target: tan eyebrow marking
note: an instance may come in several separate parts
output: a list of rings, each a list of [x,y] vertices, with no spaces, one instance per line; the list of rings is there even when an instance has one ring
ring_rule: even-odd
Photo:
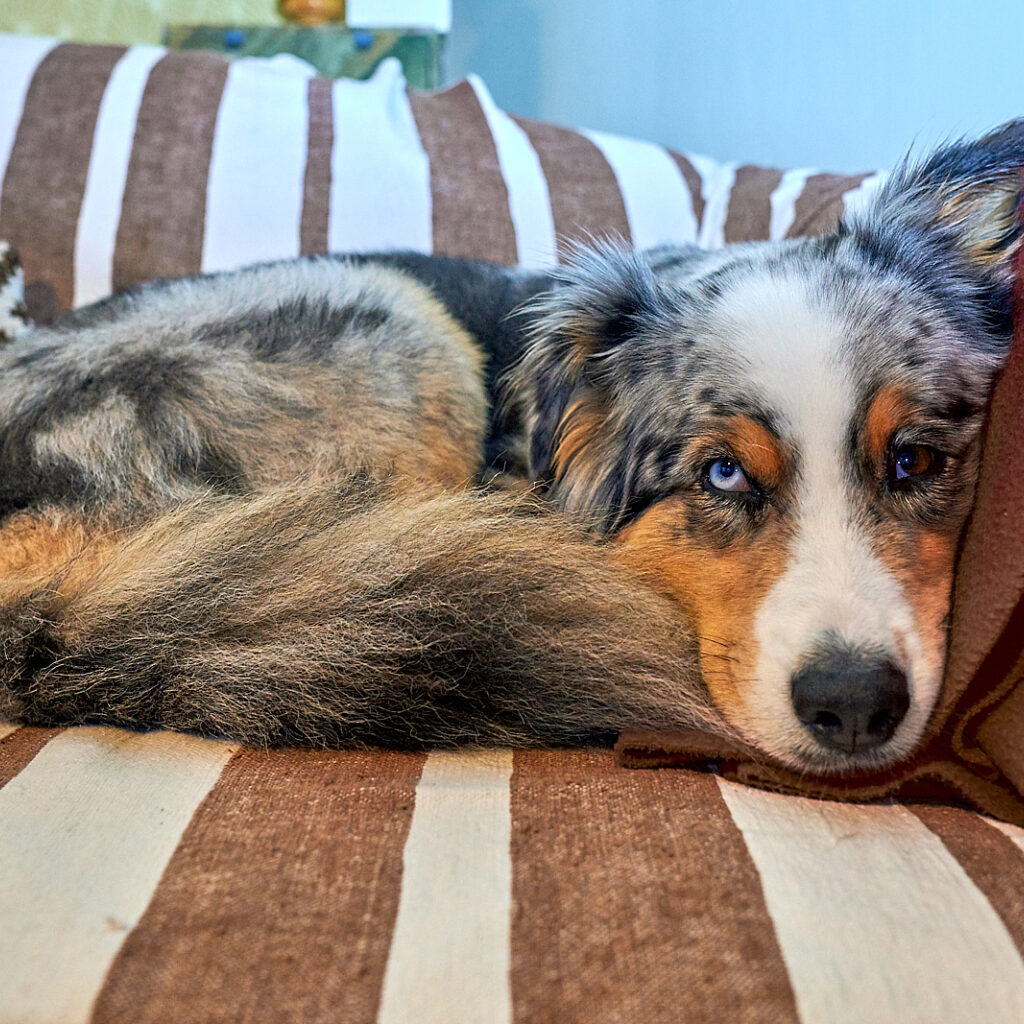
[[[781,485],[791,470],[793,459],[780,440],[760,423],[746,415],[735,415],[712,424],[700,435],[694,438],[689,447],[693,451],[706,449],[709,441],[724,445],[742,465],[747,473],[760,482],[774,489]]]
[[[873,401],[865,419],[863,434],[866,450],[872,462],[879,463],[885,459],[892,434],[900,427],[906,424],[916,411],[905,389],[894,384],[880,390]]]

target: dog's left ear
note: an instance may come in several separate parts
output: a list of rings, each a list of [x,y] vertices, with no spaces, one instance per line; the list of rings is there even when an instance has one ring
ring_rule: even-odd
[[[609,530],[621,523],[631,498],[629,468],[623,464],[624,446],[619,442],[628,425],[616,398],[637,337],[658,322],[667,302],[648,263],[638,254],[623,245],[606,243],[574,249],[570,263],[556,271],[557,286],[533,302],[521,313],[529,319],[527,351],[505,381],[509,399],[519,412],[528,444],[530,476],[547,484],[550,494],[562,507],[587,513]]]
[[[908,161],[890,176],[865,214],[851,218],[847,229],[913,253],[915,247],[905,245],[907,232],[924,236],[955,257],[964,269],[995,285],[1008,283],[1012,275],[1013,258],[1021,242],[1020,202],[1024,175],[1024,119],[1008,123],[976,141],[962,141],[941,148],[921,162]]]

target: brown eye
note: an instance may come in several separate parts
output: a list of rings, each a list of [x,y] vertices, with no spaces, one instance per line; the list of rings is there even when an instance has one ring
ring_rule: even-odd
[[[911,444],[906,444],[898,447],[894,450],[890,472],[890,480],[896,483],[913,478],[938,472],[941,467],[941,455],[933,449],[923,445]]]

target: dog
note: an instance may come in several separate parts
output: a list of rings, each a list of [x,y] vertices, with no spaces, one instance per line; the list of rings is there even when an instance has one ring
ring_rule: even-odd
[[[313,258],[146,286],[73,313],[9,345],[0,355],[0,716],[34,724],[105,723],[188,730],[259,743],[435,745],[466,742],[565,743],[604,741],[624,727],[717,729],[788,765],[821,774],[879,767],[908,756],[923,738],[940,693],[956,545],[972,504],[987,397],[1009,347],[1024,125],[1016,121],[974,142],[953,143],[893,173],[868,208],[825,238],[635,252],[610,242],[577,248],[568,264],[544,273],[407,253]]]

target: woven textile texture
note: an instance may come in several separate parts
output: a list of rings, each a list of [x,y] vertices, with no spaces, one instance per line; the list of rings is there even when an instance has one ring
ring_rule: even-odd
[[[96,728],[55,731],[22,728],[0,742],[0,880],[0,1021],[76,1022],[386,1022],[705,1022],[835,1024],[1015,1021],[1024,1020],[1024,830],[949,807],[850,805],[777,795],[690,771],[624,771],[608,751],[468,751],[449,753],[254,751],[168,733],[137,735]]]

